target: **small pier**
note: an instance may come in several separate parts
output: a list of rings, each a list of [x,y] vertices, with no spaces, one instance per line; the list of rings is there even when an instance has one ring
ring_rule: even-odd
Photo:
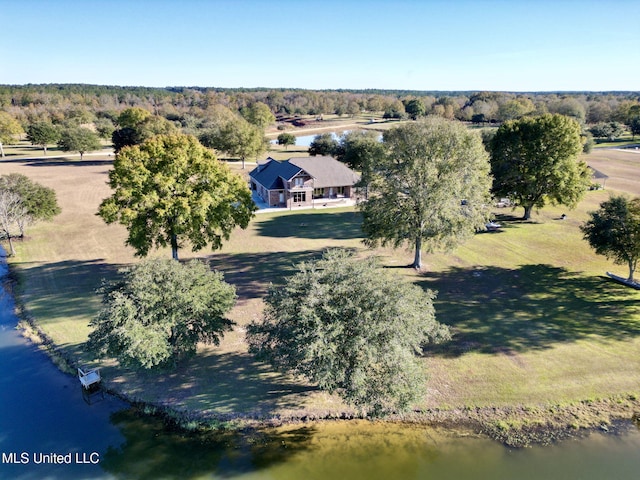
[[[93,396],[100,395],[104,400],[104,392],[101,385],[101,377],[99,369],[82,370],[84,369],[78,367],[78,375],[82,388],[83,399],[90,405]]]

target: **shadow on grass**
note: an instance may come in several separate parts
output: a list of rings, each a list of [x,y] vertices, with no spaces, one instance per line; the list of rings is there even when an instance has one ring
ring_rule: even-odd
[[[73,260],[43,264],[32,264],[26,263],[16,264],[29,303],[28,307],[31,314],[40,320],[49,322],[87,314],[87,303],[99,298],[95,291],[101,284],[102,279],[114,279],[121,266],[106,263],[102,260],[91,260],[87,261]]]
[[[285,277],[292,275],[296,272],[296,265],[304,261],[308,261],[320,258],[323,252],[322,250],[305,250],[307,251],[290,252],[286,251],[278,252],[227,254],[214,254],[208,258],[210,267],[224,273],[225,281],[233,284],[240,299],[257,298],[265,296],[270,283],[277,284],[283,283]]]
[[[280,409],[299,409],[304,398],[318,389],[316,387],[298,382],[291,378],[274,372],[270,366],[256,360],[253,355],[241,351],[225,352],[212,348],[207,350],[199,351],[196,357],[181,362],[175,369],[163,371],[128,371],[123,378],[130,395],[139,398],[157,398],[175,405],[184,405],[201,413],[223,419],[247,416],[254,418],[270,418]]]
[[[84,167],[108,165],[112,165],[115,158],[105,159],[99,159],[85,158],[81,160],[78,156],[78,158],[57,157],[59,158],[52,158],[48,159],[42,158],[31,158],[27,159],[23,158],[4,160],[3,163],[15,163],[33,167],[52,167],[63,166]]]
[[[437,320],[452,327],[454,338],[450,343],[429,348],[430,352],[455,358],[469,352],[504,353],[547,349],[558,343],[571,342],[592,336],[598,336],[605,340],[623,340],[640,335],[640,295],[603,277],[585,277],[562,268],[545,265],[526,265],[515,270],[493,267],[474,269],[453,268],[444,273],[427,273],[420,286],[440,291],[435,303]]]
[[[342,212],[323,211],[315,212],[274,216],[258,224],[258,234],[262,236],[281,238],[294,237],[312,239],[355,239],[364,237],[361,228],[362,219],[359,212],[352,211]]]

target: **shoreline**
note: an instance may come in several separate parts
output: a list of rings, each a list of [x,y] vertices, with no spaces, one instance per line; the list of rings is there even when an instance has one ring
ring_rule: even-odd
[[[547,446],[559,441],[586,435],[597,431],[616,434],[635,423],[640,429],[640,398],[633,394],[593,400],[584,400],[564,405],[542,405],[534,406],[520,405],[505,407],[461,407],[421,409],[380,418],[373,418],[342,411],[328,412],[321,414],[302,411],[298,414],[276,415],[265,417],[237,412],[225,414],[203,414],[197,411],[177,409],[169,405],[143,401],[129,396],[107,384],[102,386],[105,392],[122,400],[145,415],[161,416],[168,426],[188,432],[220,430],[239,430],[252,431],[318,422],[335,422],[359,420],[442,427],[454,430],[467,431],[490,438],[510,448],[523,448],[536,445]],[[13,288],[7,290],[14,297],[21,334],[44,351],[62,373],[74,376],[78,362],[62,353],[57,346],[25,311]],[[6,283],[14,283],[10,268]]]

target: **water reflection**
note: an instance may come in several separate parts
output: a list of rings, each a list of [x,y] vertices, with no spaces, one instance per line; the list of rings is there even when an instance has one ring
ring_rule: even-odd
[[[418,426],[361,421],[316,423],[256,431],[210,433],[186,435],[168,431],[159,418],[143,418],[134,409],[114,414],[112,420],[120,429],[126,440],[119,448],[110,448],[104,458],[103,468],[118,478],[173,479],[223,478],[228,479],[366,479],[573,479],[635,479],[640,468],[640,433],[635,427],[620,436],[594,434],[585,439],[567,441],[553,447],[538,447],[521,450],[510,450],[488,439],[462,432]]]

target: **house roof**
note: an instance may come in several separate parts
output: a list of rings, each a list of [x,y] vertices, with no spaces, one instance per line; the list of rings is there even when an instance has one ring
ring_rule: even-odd
[[[280,162],[273,159],[269,158],[267,163],[258,165],[257,167],[250,172],[249,176],[269,190],[284,189],[283,180],[289,180],[295,176],[301,169],[300,167],[290,164],[288,161]]]
[[[289,163],[298,166],[314,178],[314,188],[322,188],[340,186],[350,186],[356,183],[359,179],[358,175],[341,162],[332,157],[326,156],[317,156],[313,157],[297,157],[289,159]]]
[[[314,178],[314,188],[321,188],[352,185],[358,181],[358,175],[342,163],[332,157],[324,156],[315,157],[296,157],[281,162],[270,158],[267,163],[259,165],[250,172],[249,176],[269,190],[284,189],[284,181],[289,181],[302,170]]]

